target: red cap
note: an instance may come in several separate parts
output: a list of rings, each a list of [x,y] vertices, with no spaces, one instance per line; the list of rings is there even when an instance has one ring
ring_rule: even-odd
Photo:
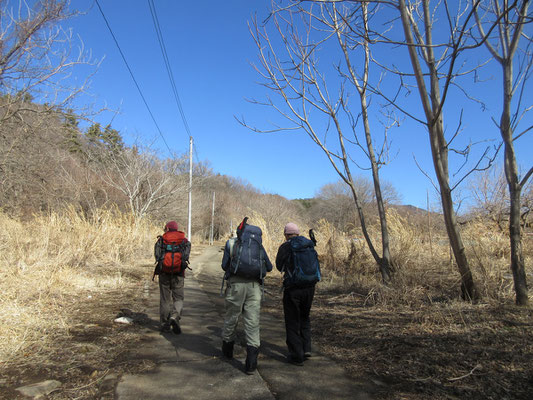
[[[165,225],[165,229],[169,231],[178,231],[178,223],[175,221],[170,221]]]

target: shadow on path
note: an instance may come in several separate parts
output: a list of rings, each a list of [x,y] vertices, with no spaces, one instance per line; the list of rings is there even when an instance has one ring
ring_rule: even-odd
[[[362,385],[349,379],[344,370],[329,359],[318,353],[306,362],[302,368],[286,363],[285,329],[283,321],[270,313],[263,312],[261,318],[261,335],[262,341],[257,373],[250,376],[244,373],[245,350],[241,342],[237,341],[233,360],[229,361],[222,358],[221,349],[221,330],[223,323],[224,301],[219,295],[222,272],[220,268],[221,254],[220,247],[213,246],[207,248],[191,262],[194,274],[189,274],[185,283],[185,302],[181,321],[182,334],[160,333],[157,329],[159,316],[158,309],[159,298],[157,283],[152,283],[149,300],[150,305],[146,311],[148,318],[143,324],[146,328],[141,344],[130,358],[154,360],[156,368],[140,374],[123,376],[116,389],[116,397],[121,400],[130,399],[233,399],[237,400],[244,399],[354,399],[367,400],[371,398],[362,390]],[[264,307],[277,306],[277,301],[266,301]]]

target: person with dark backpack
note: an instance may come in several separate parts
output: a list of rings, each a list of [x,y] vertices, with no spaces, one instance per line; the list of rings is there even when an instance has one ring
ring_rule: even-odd
[[[224,279],[227,283],[225,297],[225,305],[226,311],[222,336],[222,353],[227,359],[232,359],[237,325],[241,314],[243,318],[247,354],[245,364],[245,373],[252,374],[256,371],[260,342],[260,310],[264,280],[266,273],[272,271],[272,265],[262,244],[262,232],[259,227],[247,224],[247,216],[237,228],[237,237],[229,239],[226,243],[221,267],[225,271]]]
[[[188,260],[191,248],[191,244],[187,239],[184,232],[178,230],[178,225],[176,221],[169,221],[165,226],[163,235],[159,236],[154,248],[154,254],[156,261],[153,280],[157,274],[159,278],[160,298],[160,328],[162,332],[172,332],[176,334],[181,334],[180,318],[183,306],[184,294],[184,286],[185,270],[188,266]]]
[[[316,241],[312,230],[310,230],[311,240],[301,236],[298,226],[293,223],[287,223],[284,229],[285,242],[279,247],[276,258],[276,268],[284,274],[283,285],[284,292],[283,297],[283,304],[286,333],[286,341],[288,348],[288,362],[295,365],[302,366],[304,361],[311,356],[311,331],[310,312],[315,291],[315,284],[321,280],[320,266],[317,253],[315,249]]]

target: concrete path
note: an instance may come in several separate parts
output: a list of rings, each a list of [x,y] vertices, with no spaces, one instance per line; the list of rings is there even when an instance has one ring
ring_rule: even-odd
[[[156,363],[157,368],[138,375],[124,375],[116,388],[116,396],[119,400],[140,399],[233,399],[237,400],[244,399],[357,399],[366,400],[371,398],[361,390],[365,386],[349,379],[342,368],[317,352],[302,368],[286,363],[285,331],[283,322],[266,312],[262,312],[261,329],[261,351],[257,372],[250,376],[244,373],[245,350],[243,346],[236,345],[234,361],[225,361],[221,354],[221,329],[223,322],[223,300],[219,295],[222,274],[220,263],[222,255],[220,246],[213,246],[205,249],[202,254],[192,258],[191,263],[193,270],[187,277],[185,285],[185,303],[181,323],[183,333],[179,335],[159,333],[156,329],[158,318],[158,289],[155,283],[150,291],[150,307],[145,311],[153,321],[152,328],[146,328],[142,344],[131,356],[140,360],[149,359]],[[276,304],[274,297],[281,295],[275,292],[265,304]]]

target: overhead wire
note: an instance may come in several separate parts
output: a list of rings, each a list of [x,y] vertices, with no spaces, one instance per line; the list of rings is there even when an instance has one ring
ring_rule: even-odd
[[[168,56],[157,13],[153,0],[148,0],[149,5],[152,17],[158,40],[165,64],[166,69],[168,74],[172,89],[177,106],[187,133],[190,137],[192,136],[189,127],[183,108],[175,82],[174,76],[172,70]]]
[[[156,127],[158,132],[162,139],[170,154],[173,156],[173,153],[168,144],[151,110],[141,89],[131,69],[121,48],[102,9],[100,5],[98,0],[95,0],[99,10],[112,37],[126,66],[137,89]]]
[[[148,0],[148,2],[157,36],[158,40],[169,78],[176,103],[182,119],[185,128],[190,139],[192,136],[190,130],[176,85],[174,77],[164,39],[160,25],[159,20],[156,9],[155,4],[152,0]],[[201,163],[200,162],[197,150],[198,145],[193,146],[193,150],[197,163]]]

